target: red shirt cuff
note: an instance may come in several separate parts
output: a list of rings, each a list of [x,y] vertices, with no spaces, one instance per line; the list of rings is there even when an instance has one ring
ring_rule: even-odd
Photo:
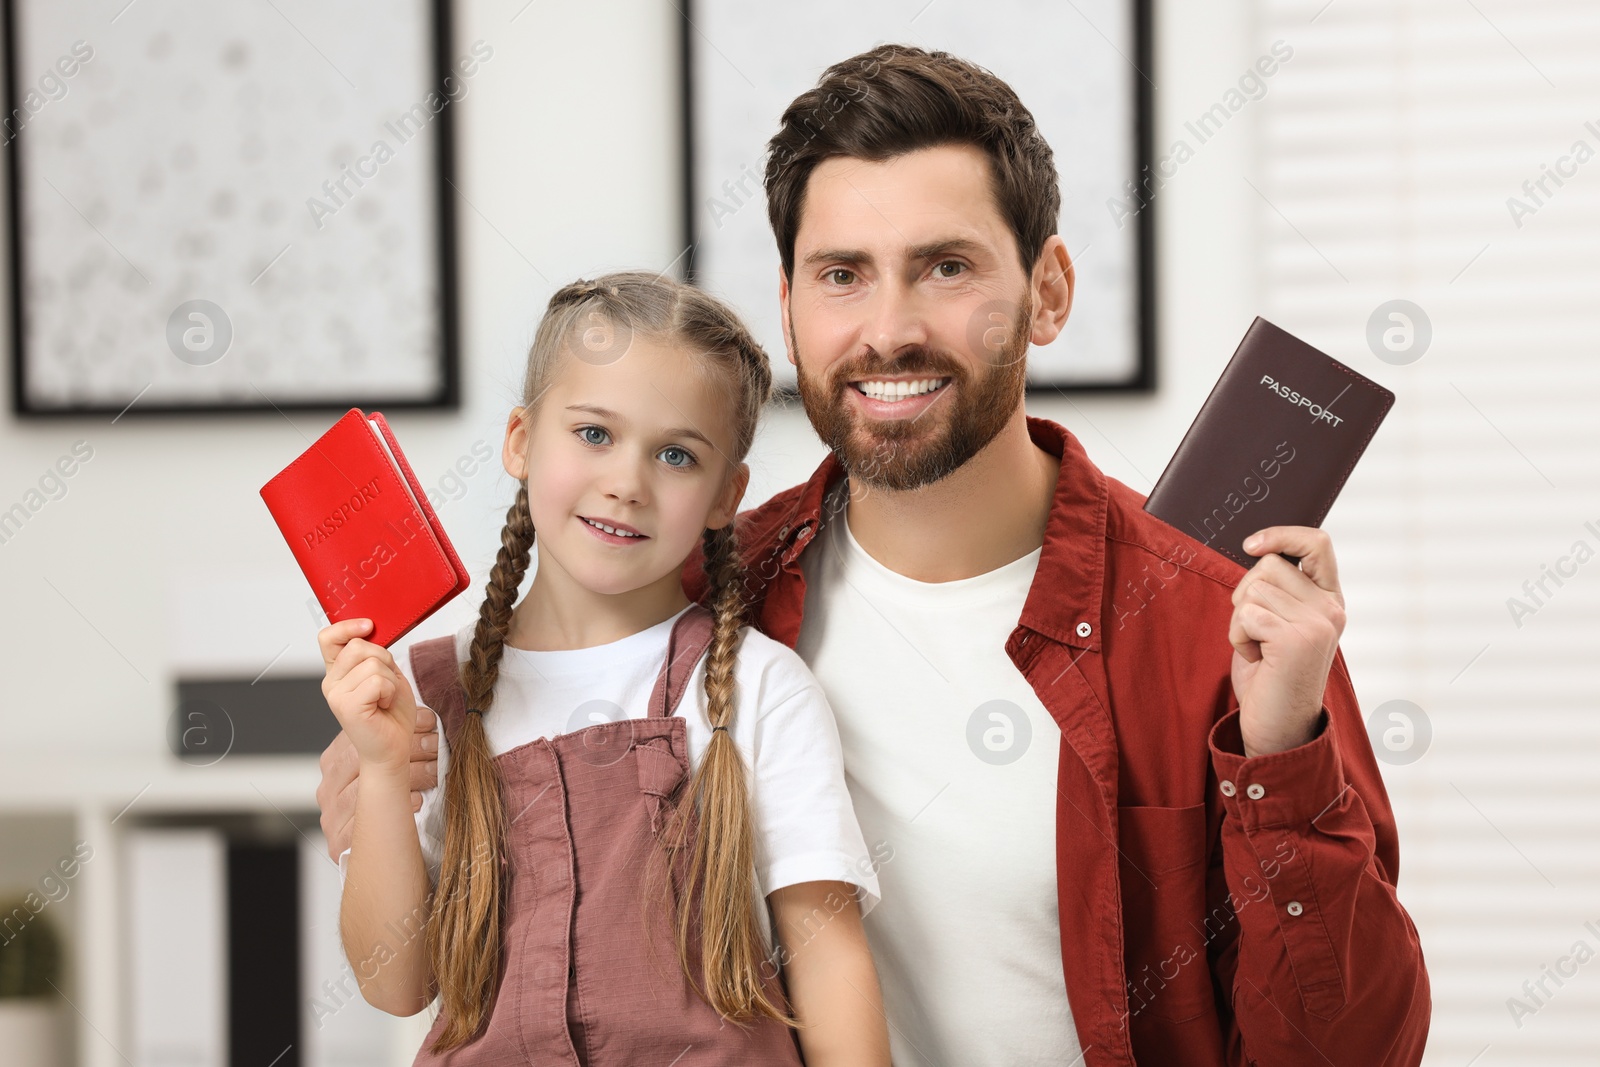
[[[1269,827],[1302,828],[1335,804],[1347,787],[1333,730],[1328,728],[1328,710],[1324,706],[1317,723],[1317,735],[1307,743],[1284,751],[1250,757],[1245,756],[1239,728],[1239,709],[1233,709],[1213,726],[1209,740],[1212,762],[1226,815],[1237,819],[1246,830]]]

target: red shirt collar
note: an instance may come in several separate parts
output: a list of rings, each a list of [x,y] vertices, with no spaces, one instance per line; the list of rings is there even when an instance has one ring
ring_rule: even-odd
[[[1092,463],[1076,437],[1060,423],[1027,415],[1027,427],[1033,444],[1061,460],[1038,567],[1018,623],[1064,645],[1098,651],[1105,575],[1108,488],[1106,476]],[[830,452],[807,482],[799,487],[789,508],[759,509],[745,534],[748,544],[774,546],[783,565],[790,565],[813,540],[823,521],[828,494],[845,472],[837,457]]]

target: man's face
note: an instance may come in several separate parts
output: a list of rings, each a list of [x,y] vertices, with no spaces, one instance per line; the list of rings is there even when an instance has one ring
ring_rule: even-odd
[[[994,202],[987,158],[978,148],[962,145],[924,149],[882,162],[837,157],[819,164],[809,178],[796,243],[793,283],[779,277],[790,359],[796,366],[801,400],[817,432],[857,482],[885,489],[913,489],[946,477],[993,440],[1022,404],[1032,308],[1030,277],[1020,266],[1015,239]]]

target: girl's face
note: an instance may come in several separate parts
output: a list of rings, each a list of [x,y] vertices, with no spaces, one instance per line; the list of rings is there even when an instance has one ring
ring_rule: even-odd
[[[550,564],[590,592],[615,595],[678,579],[683,564],[707,528],[719,528],[732,521],[750,474],[746,465],[731,463],[733,444],[725,375],[689,350],[636,335],[623,357],[602,365],[565,355],[530,421],[527,408],[512,409],[502,455],[507,472],[526,482],[541,569]]]

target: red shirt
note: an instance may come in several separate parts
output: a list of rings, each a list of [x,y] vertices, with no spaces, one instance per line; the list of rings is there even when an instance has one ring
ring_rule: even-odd
[[[1432,1004],[1416,928],[1395,896],[1398,850],[1394,820],[1342,655],[1334,655],[1317,738],[1288,752],[1244,757],[1230,672],[1231,592],[1246,571],[1226,557],[1143,511],[1144,496],[1098,470],[1065,426],[1029,416],[1032,443],[1062,459],[1037,571],[1005,650],[1061,729],[1057,809],[1057,886],[1065,990],[1087,1066],[1230,1067],[1376,1067],[1417,1064],[1422,1057]],[[809,480],[738,516],[754,626],[793,648],[801,631],[805,584],[799,558],[821,527],[825,492],[846,472],[831,453]],[[698,555],[685,570],[685,590],[697,600],[706,593]]]

